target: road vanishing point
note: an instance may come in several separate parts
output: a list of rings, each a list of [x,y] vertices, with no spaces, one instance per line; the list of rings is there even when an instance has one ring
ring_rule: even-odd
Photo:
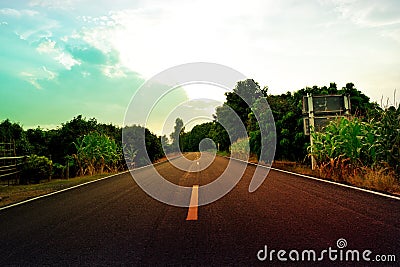
[[[253,194],[247,191],[256,166],[235,160],[233,164],[245,164],[246,170],[242,178],[232,191],[217,201],[204,206],[198,206],[199,187],[216,180],[224,171],[230,159],[217,156],[209,167],[199,172],[186,172],[176,168],[168,161],[155,167],[164,178],[178,185],[193,187],[189,208],[182,208],[166,205],[147,195],[135,182],[131,175],[127,172],[93,183],[9,208],[0,211],[0,265],[55,265],[59,266],[70,265],[78,266],[93,265],[102,266],[127,265],[131,266],[144,265],[241,265],[246,266],[275,264],[280,265],[294,264],[309,265],[311,262],[279,262],[275,256],[274,262],[258,260],[257,253],[266,246],[271,250],[310,250],[321,251],[330,247],[337,249],[337,240],[342,238],[347,241],[346,249],[371,250],[374,254],[397,255],[397,265],[400,260],[400,201],[396,199],[272,170],[262,185]],[[199,159],[199,153],[190,153],[185,156],[192,160],[193,167],[205,164]],[[354,262],[332,262],[324,260],[320,265],[354,265]],[[147,168],[142,168],[136,171],[146,176]]]

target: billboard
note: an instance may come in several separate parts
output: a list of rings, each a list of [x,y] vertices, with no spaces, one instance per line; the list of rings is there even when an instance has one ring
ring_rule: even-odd
[[[314,114],[329,114],[333,113],[342,115],[348,110],[350,109],[350,103],[347,96],[341,95],[323,95],[319,96],[312,96],[313,110]],[[308,97],[303,97],[303,114],[306,114],[310,112]],[[346,101],[348,101],[348,105],[346,105]]]
[[[306,115],[303,119],[304,127],[304,135],[310,135],[310,125],[313,125],[316,131],[320,131],[332,120],[339,117],[343,117],[350,114],[350,97],[346,95],[320,95],[316,96],[307,96],[303,97],[303,115]]]

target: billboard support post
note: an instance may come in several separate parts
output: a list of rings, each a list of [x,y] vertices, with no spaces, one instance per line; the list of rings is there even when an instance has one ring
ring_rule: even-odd
[[[307,94],[308,106],[309,127],[313,130],[315,129],[314,116],[314,112],[312,95],[311,94]],[[311,160],[312,170],[315,170],[316,168],[316,160],[314,156],[312,155],[313,145],[313,136],[310,132],[310,136],[311,154]]]

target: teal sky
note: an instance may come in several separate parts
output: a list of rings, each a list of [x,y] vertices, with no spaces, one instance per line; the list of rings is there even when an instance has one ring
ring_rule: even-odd
[[[122,125],[125,110],[132,96],[144,80],[165,69],[180,64],[199,61],[223,64],[233,68],[258,81],[262,86],[268,85],[272,94],[297,90],[306,86],[325,85],[335,81],[340,88],[350,81],[374,100],[380,102],[381,98],[400,101],[400,2],[396,0],[373,1],[368,0],[260,1],[142,1],[115,0],[111,1],[79,0],[36,0],[24,1],[0,1],[0,120],[7,118],[20,123],[26,128],[40,126],[46,128],[53,128],[79,114],[106,122]],[[198,93],[184,91],[172,97],[181,99],[200,97],[209,97],[220,100],[220,93],[202,95],[200,88]],[[395,89],[399,90],[396,99],[392,96]],[[170,99],[168,103],[172,106],[176,100]]]

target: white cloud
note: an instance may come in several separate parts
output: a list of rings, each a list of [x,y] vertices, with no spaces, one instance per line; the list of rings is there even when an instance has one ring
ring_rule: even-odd
[[[385,0],[381,1],[365,0],[333,0],[329,1],[325,1],[325,3],[332,3],[335,7],[336,11],[341,14],[342,18],[351,20],[355,24],[366,27],[379,27],[400,24],[400,6],[397,0]]]
[[[381,36],[390,38],[390,39],[400,43],[400,3],[396,0],[385,0],[381,1],[365,0],[329,0],[324,3],[332,4],[337,12],[339,13],[342,19],[348,20],[360,27],[367,28],[376,28],[377,34]]]
[[[57,49],[55,48],[56,42],[51,40],[47,40],[39,44],[38,48],[37,46],[37,51],[40,53],[51,53],[55,51]]]
[[[126,75],[122,69],[121,66],[118,65],[114,66],[109,65],[105,65],[102,69],[103,74],[108,77],[111,78],[121,78],[126,77]]]
[[[277,14],[281,8],[272,1],[255,1],[248,3],[246,8],[239,2],[226,1],[222,2],[207,2],[197,1],[189,3],[181,2],[158,3],[137,9],[113,11],[109,12],[108,16],[92,17],[80,17],[84,22],[96,26],[83,28],[81,32],[76,32],[74,38],[79,38],[106,53],[113,49],[117,50],[120,54],[121,64],[130,69],[139,72],[148,78],[168,67],[183,63],[197,61],[209,61],[223,63],[230,65],[235,61],[245,60],[252,51],[262,43],[264,48],[279,49],[279,45],[270,42],[263,32],[263,14]],[[253,37],[256,33],[260,39],[255,42]]]
[[[32,84],[35,88],[40,90],[43,89],[43,88],[40,83],[41,80],[53,80],[57,77],[57,73],[54,72],[49,70],[44,66],[40,67],[42,68],[33,69],[26,71],[24,71],[20,72],[20,76],[26,81]]]
[[[19,10],[8,8],[2,8],[4,9],[0,9],[0,15],[15,17],[20,18],[18,17],[27,16],[34,16],[39,14],[37,11],[25,9]]]
[[[56,46],[56,42],[49,39],[45,41],[41,43],[40,43],[37,49],[38,52],[44,54],[48,54],[53,57],[56,61],[63,65],[67,70],[69,70],[75,65],[80,65],[81,63],[80,61],[73,58],[72,55],[64,51],[60,48]]]
[[[32,84],[35,88],[40,90],[43,89],[39,83],[38,84],[38,79],[36,78],[34,74],[27,72],[21,72],[20,74],[23,78],[25,80]]]
[[[59,52],[59,55],[54,58],[61,64],[68,70],[69,70],[75,65],[80,65],[81,63],[81,62],[75,59],[69,54],[65,52]]]
[[[56,73],[49,70],[44,66],[42,66],[43,71],[48,75],[47,80],[54,80],[52,79],[56,78],[57,74]]]
[[[73,9],[74,5],[78,1],[66,0],[31,0],[29,4],[30,6],[35,7],[39,7],[53,9],[59,9],[68,10]]]
[[[75,8],[80,5],[80,12],[76,14],[80,28],[70,29],[71,34],[63,30],[59,37],[63,43],[77,44],[86,43],[113,57],[117,51],[119,57],[119,63],[110,60],[107,65],[100,65],[102,73],[108,77],[123,77],[128,69],[149,78],[155,74],[168,68],[183,63],[201,61],[220,63],[236,69],[259,82],[261,86],[268,85],[271,93],[279,93],[308,86],[328,84],[333,81],[339,83],[365,81],[363,90],[373,91],[381,85],[371,81],[370,69],[376,69],[375,75],[385,77],[388,69],[398,69],[399,65],[394,59],[399,57],[398,48],[393,40],[400,41],[400,4],[394,0],[376,1],[364,0],[275,1],[271,0],[264,1],[258,0],[245,2],[239,1],[139,1],[128,5],[137,7],[129,9],[120,9],[121,3],[111,3],[101,2],[104,7],[97,6],[92,12],[89,8],[96,3],[88,0],[79,4],[75,0],[66,5]],[[38,46],[38,51],[49,54],[68,69],[80,63],[54,41],[49,41]],[[64,2],[58,1],[52,2],[35,0],[30,5],[52,8],[62,8]],[[390,85],[400,82],[398,76],[392,76],[396,78]],[[54,28],[54,36],[58,33]],[[9,10],[4,12],[14,13]]]

